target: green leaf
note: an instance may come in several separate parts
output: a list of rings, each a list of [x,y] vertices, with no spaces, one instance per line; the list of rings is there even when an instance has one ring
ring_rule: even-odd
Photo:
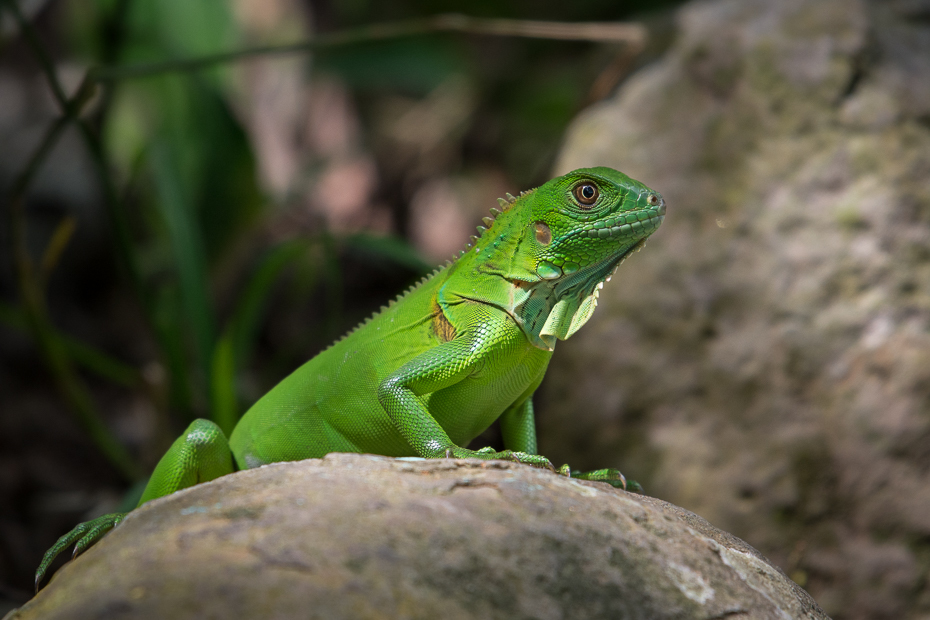
[[[192,386],[193,380],[185,349],[187,338],[182,320],[184,313],[176,283],[172,281],[158,288],[153,299],[152,320],[162,360],[166,367],[169,379],[170,401],[172,407],[192,415],[197,408],[196,395]]]
[[[433,267],[409,242],[397,237],[372,235],[360,233],[343,238],[343,243],[346,247],[357,250],[378,259],[385,259],[419,273],[428,273]]]
[[[126,387],[137,387],[141,382],[141,375],[138,369],[107,354],[86,343],[50,327],[49,334],[73,361],[89,371],[105,379]],[[0,302],[0,323],[20,332],[28,332],[29,328],[26,317],[21,309],[5,303]]]
[[[259,322],[269,298],[270,291],[284,269],[292,264],[308,251],[310,243],[304,240],[295,240],[280,245],[270,251],[262,260],[245,287],[232,316],[229,328],[233,334],[234,352],[240,368],[251,355],[252,347],[258,332]]]
[[[42,282],[45,282],[57,264],[63,252],[71,238],[76,228],[76,219],[72,216],[68,216],[63,219],[56,228],[46,247],[41,262],[40,270]]]
[[[423,97],[452,75],[469,73],[470,61],[462,47],[447,37],[433,36],[420,36],[411,38],[355,44],[349,47],[319,52],[317,62],[323,71],[337,74],[353,88],[367,91],[384,90],[404,93]]]
[[[270,292],[283,270],[292,264],[309,249],[310,243],[304,240],[296,240],[276,246],[264,256],[245,286],[222,336],[217,344],[213,355],[211,377],[211,395],[213,420],[229,435],[239,417],[237,378],[238,372],[251,356],[253,346],[259,330],[259,325],[270,296]]]
[[[215,348],[212,361],[211,384],[211,403],[213,420],[229,438],[239,417],[238,392],[236,388],[236,363],[232,336],[228,331],[219,339]]]
[[[204,250],[202,246],[203,238],[190,202],[190,197],[183,185],[171,152],[164,142],[156,140],[152,143],[150,159],[157,193],[156,204],[164,221],[168,234],[180,287],[183,316],[193,332],[196,357],[204,380],[211,375],[210,369],[215,337],[215,317],[209,297],[210,291]]]

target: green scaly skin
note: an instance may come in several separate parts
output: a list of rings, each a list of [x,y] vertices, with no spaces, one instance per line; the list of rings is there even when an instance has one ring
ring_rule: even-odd
[[[493,210],[478,238],[456,259],[427,278],[342,339],[297,369],[255,404],[240,421],[228,441],[218,426],[206,420],[195,420],[158,463],[139,504],[236,471],[275,462],[319,458],[331,452],[359,452],[399,457],[504,459],[633,490],[639,487],[615,469],[571,473],[567,465],[557,469],[537,451],[532,395],[541,382],[558,339],[567,339],[592,316],[599,290],[623,260],[660,226],[666,210],[660,194],[619,172],[603,167],[575,170],[517,198],[500,199],[503,211]],[[37,588],[54,557],[73,543],[76,556],[119,523],[127,513],[116,513],[80,525],[62,538],[47,552],[36,573]],[[498,419],[506,451],[462,448]]]

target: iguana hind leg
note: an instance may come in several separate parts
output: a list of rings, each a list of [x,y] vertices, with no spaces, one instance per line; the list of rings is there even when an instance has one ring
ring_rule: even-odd
[[[233,460],[226,437],[217,425],[207,420],[199,419],[194,421],[174,443],[158,463],[147,485],[138,505],[199,483],[211,480],[234,471]],[[71,545],[75,544],[73,558],[95,543],[123,520],[127,513],[111,513],[80,524],[59,539],[45,554],[36,572],[35,584],[37,590],[49,567],[56,557]]]
[[[172,445],[156,466],[139,502],[139,506],[153,499],[167,495],[202,482],[206,482],[235,471],[233,460],[227,439],[222,430],[213,422],[203,419],[196,419]]]

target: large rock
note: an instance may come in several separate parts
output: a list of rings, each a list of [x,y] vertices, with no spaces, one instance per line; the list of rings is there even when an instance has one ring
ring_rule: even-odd
[[[556,172],[592,165],[614,166],[662,192],[670,205],[667,218],[646,249],[621,267],[589,324],[555,353],[541,400],[541,451],[555,461],[583,467],[618,465],[655,495],[685,507],[751,542],[808,588],[829,614],[845,618],[925,618],[930,610],[930,204],[930,1],[721,0],[689,4],[678,14],[678,36],[665,56],[628,79],[613,99],[583,113],[571,129]]]
[[[5,620],[99,618],[508,618],[648,619],[741,617],[770,619],[827,618],[808,595],[745,543],[716,529],[701,518],[658,500],[626,493],[602,483],[581,482],[522,465],[501,462],[395,459],[341,453],[318,460],[276,464],[231,475],[145,504],[95,546],[59,571],[33,601],[8,615]]]

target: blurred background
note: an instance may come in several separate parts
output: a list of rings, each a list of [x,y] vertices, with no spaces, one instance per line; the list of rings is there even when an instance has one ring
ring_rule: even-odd
[[[293,369],[460,249],[499,196],[527,189],[580,165],[612,165],[664,193],[670,212],[662,228],[607,286],[591,323],[559,348],[536,400],[541,454],[580,469],[617,465],[654,495],[694,511],[760,549],[838,619],[930,617],[930,2],[922,0],[715,0],[710,2],[338,0],[79,0],[0,2],[0,613],[28,599],[41,553],[76,523],[135,503],[148,472],[190,419],[207,416],[229,431],[248,406]],[[636,21],[649,32],[645,43],[534,39],[445,32],[372,40],[280,57],[248,56],[192,73],[176,67],[148,78],[113,74],[97,89],[80,89],[87,68],[161,62],[306,39],[388,21],[415,19],[448,11],[479,17],[580,22]],[[61,100],[83,104],[77,122],[62,122]],[[500,444],[494,427],[472,446]]]
[[[2,199],[0,294],[0,595],[10,606],[29,597],[33,570],[45,548],[77,522],[131,503],[156,461],[193,417],[211,417],[229,431],[248,406],[292,370],[460,249],[500,195],[533,187],[548,179],[565,129],[577,111],[607,96],[644,55],[628,45],[442,33],[352,44],[317,53],[250,59],[193,73],[170,71],[147,78],[116,80],[96,89],[83,107],[80,125],[68,124],[48,151],[31,160],[62,112],[42,63],[54,72],[65,98],[75,95],[87,68],[178,59],[259,46],[284,44],[375,23],[457,12],[479,17],[615,22],[650,10],[650,19],[670,21],[669,2],[587,2],[568,9],[562,2],[492,2],[251,0],[192,2],[180,0],[25,1],[18,5],[32,31],[21,30],[9,3],[0,4],[0,176]],[[11,195],[27,169],[33,176],[20,205]],[[20,271],[25,268],[31,293],[23,293]]]

